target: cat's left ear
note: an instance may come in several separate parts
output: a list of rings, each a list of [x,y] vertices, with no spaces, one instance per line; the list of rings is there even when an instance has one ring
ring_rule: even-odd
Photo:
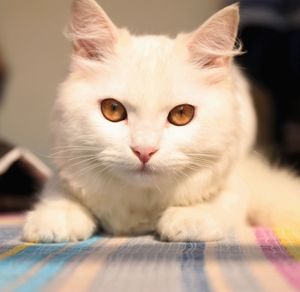
[[[237,4],[235,4],[227,7],[218,12],[211,17],[198,29],[189,35],[187,44],[192,61],[203,68],[213,68],[226,66],[233,56],[240,54],[240,48],[236,48],[236,42],[239,20],[239,8]]]
[[[71,15],[71,21],[69,27],[69,36],[72,41],[75,54],[81,57],[93,60],[100,60],[106,57],[106,55],[112,52],[118,39],[119,30],[113,23],[101,7],[97,3],[95,0],[73,0]]]

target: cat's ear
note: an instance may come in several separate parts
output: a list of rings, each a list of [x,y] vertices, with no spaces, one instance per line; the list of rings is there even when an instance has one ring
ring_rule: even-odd
[[[93,0],[73,0],[71,15],[71,20],[68,34],[72,41],[75,54],[81,57],[94,60],[100,60],[113,51],[115,44],[118,39],[118,28],[113,23],[101,7]]]
[[[227,65],[233,56],[240,54],[240,48],[236,47],[236,42],[239,20],[239,8],[237,4],[235,4],[227,7],[218,12],[211,17],[199,28],[195,32],[191,33],[188,39],[188,47],[192,61],[198,64],[202,67],[219,67]]]

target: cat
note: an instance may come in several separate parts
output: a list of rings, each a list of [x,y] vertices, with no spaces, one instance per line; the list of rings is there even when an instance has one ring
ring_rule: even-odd
[[[70,74],[61,86],[54,107],[52,121],[53,145],[53,156],[56,172],[47,185],[34,209],[28,213],[22,234],[25,241],[54,242],[86,240],[100,228],[112,235],[138,235],[154,233],[163,241],[208,241],[221,239],[233,228],[238,228],[247,222],[269,226],[279,224],[300,224],[300,180],[289,171],[273,167],[254,151],[256,131],[256,120],[247,82],[233,61],[234,57],[242,52],[236,40],[239,18],[239,9],[237,5],[231,5],[216,13],[197,29],[190,33],[180,34],[174,39],[164,36],[133,36],[125,29],[118,29],[98,4],[93,0],[74,0],[72,8],[71,21],[68,35],[74,45]]]

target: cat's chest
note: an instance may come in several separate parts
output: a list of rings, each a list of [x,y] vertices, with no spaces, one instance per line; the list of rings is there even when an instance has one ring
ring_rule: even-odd
[[[154,193],[145,191],[135,192],[115,192],[111,191],[108,193],[103,193],[98,196],[97,202],[93,199],[89,204],[92,211],[99,221],[102,228],[106,231],[113,234],[144,234],[153,231],[162,212],[165,208],[164,200],[159,200]]]

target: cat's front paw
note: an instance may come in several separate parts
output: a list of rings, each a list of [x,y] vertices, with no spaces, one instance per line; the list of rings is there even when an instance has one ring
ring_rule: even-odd
[[[160,236],[161,240],[170,241],[210,241],[222,239],[224,237],[223,232],[221,226],[213,216],[205,209],[199,208],[199,210],[194,208],[182,207],[173,207],[166,210],[160,219],[158,223],[157,230]]]
[[[23,230],[23,240],[31,242],[61,242],[85,240],[93,234],[96,228],[96,225],[91,215],[89,214],[82,208],[76,204],[71,204],[67,203],[60,205],[40,205],[35,210],[28,213]]]

